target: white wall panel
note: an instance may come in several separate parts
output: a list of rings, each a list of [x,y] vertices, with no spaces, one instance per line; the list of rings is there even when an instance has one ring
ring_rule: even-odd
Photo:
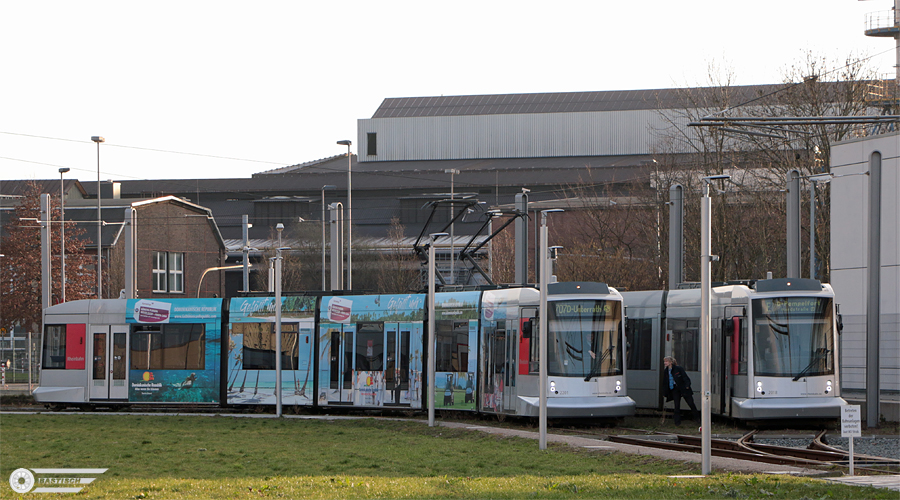
[[[651,152],[656,131],[667,126],[656,111],[648,110],[629,111],[491,115],[478,115],[363,119],[358,122],[358,143],[364,146],[367,133],[377,133],[378,153],[376,157],[365,156],[362,161],[389,161],[494,158],[515,158],[622,155],[647,154]]]

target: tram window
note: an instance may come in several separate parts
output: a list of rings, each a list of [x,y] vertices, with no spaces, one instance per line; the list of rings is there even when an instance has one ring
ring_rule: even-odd
[[[409,367],[410,331],[401,331],[400,338],[400,362],[399,366],[400,372],[400,387],[403,391],[409,388]]]
[[[466,371],[468,367],[468,351],[469,325],[468,320],[459,321],[449,320],[436,321],[436,339],[437,345],[435,363],[436,361],[436,371],[443,372],[459,372]]]
[[[673,354],[677,360],[679,365],[688,371],[699,371],[699,331],[696,325],[692,329],[691,324],[698,322],[688,320],[686,330],[675,330],[672,332]]]
[[[384,370],[384,336],[382,323],[360,323],[358,327],[356,341],[356,363],[355,370],[360,371],[380,371]]]
[[[43,342],[43,354],[42,369],[65,369],[66,361],[66,325],[46,325]]]
[[[232,333],[243,335],[242,370],[276,370],[275,350],[276,346],[275,323],[269,322],[256,322],[252,323],[232,323]],[[294,370],[299,369],[299,323],[282,323],[282,370]]]
[[[626,367],[630,370],[651,370],[652,330],[652,319],[647,319],[628,319],[626,325]]]
[[[747,348],[749,340],[747,333],[747,325],[746,318],[742,317],[739,320],[739,325],[738,340],[739,344],[738,363],[738,375],[747,375],[748,365]]]
[[[799,378],[805,375],[826,375],[834,373],[834,359],[833,305],[831,299],[800,297],[782,297],[770,299],[753,299],[753,330],[754,370],[757,375]]]
[[[140,370],[186,369],[205,370],[205,324],[165,324],[163,325],[138,325],[133,328],[131,335],[131,369]]]

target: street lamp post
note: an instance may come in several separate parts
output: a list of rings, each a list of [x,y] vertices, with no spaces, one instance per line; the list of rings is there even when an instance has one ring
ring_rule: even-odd
[[[276,417],[282,417],[282,352],[282,285],[281,281],[282,275],[282,248],[276,248],[275,267],[275,312],[276,316],[275,333],[276,340],[275,353],[275,365],[276,377],[274,394],[276,399]]]
[[[349,140],[339,140],[337,145],[347,145],[348,168],[347,203],[347,246],[348,250],[347,259],[347,290],[352,290],[352,225],[353,221],[352,212],[352,159],[350,147],[353,143]]]
[[[539,316],[539,326],[538,330],[539,342],[539,450],[547,450],[547,428],[548,414],[547,410],[548,390],[547,386],[548,370],[547,358],[548,352],[548,288],[550,281],[550,274],[551,262],[547,221],[549,213],[562,212],[562,209],[541,210],[540,247],[540,293]]]
[[[97,297],[102,299],[102,227],[101,204],[101,192],[100,169],[100,143],[105,142],[104,138],[100,136],[92,136],[91,140],[97,144]]]
[[[711,302],[711,261],[718,261],[718,256],[711,255],[711,202],[709,190],[711,181],[729,179],[730,175],[714,175],[702,178],[701,219],[701,309],[700,327],[701,335],[701,462],[702,475],[710,474],[711,451],[711,409],[710,405],[711,389],[711,322],[710,318]]]
[[[454,231],[454,225],[452,221],[454,214],[454,205],[453,201],[455,197],[454,186],[454,176],[461,172],[457,169],[445,169],[443,173],[449,173],[451,176],[451,201],[449,211],[451,223],[450,226],[450,253],[451,261],[450,284],[456,284],[455,269],[455,264]]]
[[[326,261],[326,238],[325,195],[325,191],[335,189],[336,185],[324,185],[321,189],[321,201],[322,245],[322,266],[321,270],[322,276],[322,291],[326,291],[326,279],[325,275]]]
[[[436,339],[435,330],[435,243],[438,237],[443,236],[447,236],[447,233],[432,233],[430,236],[428,267],[428,289],[427,306],[428,310],[427,351],[428,361],[427,359],[428,395],[428,423],[429,427],[434,427],[435,409],[435,343]]]
[[[61,277],[61,283],[60,300],[62,303],[66,302],[66,277],[65,254],[65,212],[64,185],[63,174],[70,171],[70,168],[66,167],[61,167],[59,170],[61,181],[61,187],[60,206],[61,210],[60,235]]]

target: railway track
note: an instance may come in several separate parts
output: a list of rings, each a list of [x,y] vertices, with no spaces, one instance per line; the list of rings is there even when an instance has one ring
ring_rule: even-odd
[[[753,437],[757,431],[751,431],[735,441],[724,439],[710,439],[710,455],[766,463],[807,467],[849,467],[849,452],[828,446],[822,440],[826,431],[819,432],[807,448],[789,447],[755,443]],[[618,443],[688,452],[702,453],[701,437],[696,436],[662,433],[656,433],[655,436],[670,436],[675,442],[647,437],[610,435],[607,440]],[[888,458],[854,454],[854,469],[874,473],[896,473],[900,466],[900,460]]]

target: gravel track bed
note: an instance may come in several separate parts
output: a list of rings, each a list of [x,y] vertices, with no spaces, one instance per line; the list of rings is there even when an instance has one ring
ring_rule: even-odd
[[[900,459],[900,436],[864,436],[854,438],[854,454],[868,455],[891,458]],[[784,437],[776,438],[763,436],[759,437],[754,436],[753,443],[802,448],[806,448],[812,442],[812,437],[806,438],[788,438]],[[849,438],[826,435],[824,442],[830,446],[849,451]]]

